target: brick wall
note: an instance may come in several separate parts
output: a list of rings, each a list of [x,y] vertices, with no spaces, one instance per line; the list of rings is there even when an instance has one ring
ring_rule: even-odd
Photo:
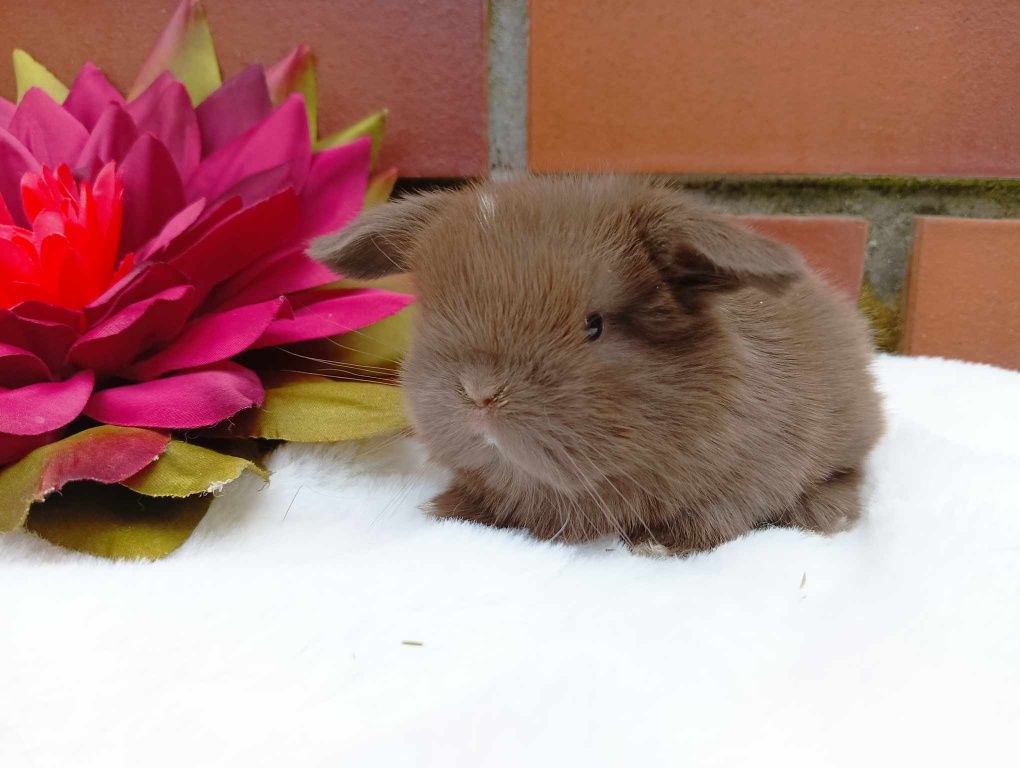
[[[392,114],[383,161],[400,166],[407,186],[506,171],[627,171],[662,174],[733,211],[761,231],[796,244],[816,267],[862,304],[884,349],[954,357],[1020,368],[1020,41],[1020,4],[1012,0],[717,0],[332,0],[205,0],[221,60],[229,74],[248,61],[274,61],[296,42],[309,42],[319,56],[320,120],[326,131],[386,105]],[[175,5],[176,0],[40,0],[4,8],[0,50],[23,46],[65,79],[90,58],[124,86]],[[0,93],[14,95],[10,71],[0,66]]]

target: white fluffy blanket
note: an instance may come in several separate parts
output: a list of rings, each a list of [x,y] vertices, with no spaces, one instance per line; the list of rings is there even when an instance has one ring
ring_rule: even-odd
[[[425,469],[414,444],[282,448],[271,459],[272,485],[244,479],[218,499],[192,539],[170,559],[152,564],[106,562],[61,551],[24,532],[0,539],[0,766],[619,766],[720,766],[1017,765],[1020,715],[1020,373],[929,359],[882,358],[877,364],[890,416],[889,431],[871,459],[866,518],[856,529],[829,539],[792,530],[766,530],[689,559],[640,559],[611,541],[580,548],[534,541],[522,534],[426,518],[416,507],[442,486],[443,475]]]

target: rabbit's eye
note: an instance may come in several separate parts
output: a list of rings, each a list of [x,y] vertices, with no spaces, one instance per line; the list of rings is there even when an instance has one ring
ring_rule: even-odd
[[[602,335],[604,326],[603,317],[599,314],[595,313],[588,316],[585,321],[585,334],[588,341],[595,341]]]

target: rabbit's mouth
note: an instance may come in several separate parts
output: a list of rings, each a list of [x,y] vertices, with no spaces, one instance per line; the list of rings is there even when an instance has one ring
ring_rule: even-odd
[[[518,434],[510,425],[488,422],[475,429],[479,455],[486,455],[495,463],[505,465],[516,474],[520,474],[531,480],[572,495],[584,487],[585,479],[581,476],[577,462],[570,457],[566,447],[549,445],[544,439]]]

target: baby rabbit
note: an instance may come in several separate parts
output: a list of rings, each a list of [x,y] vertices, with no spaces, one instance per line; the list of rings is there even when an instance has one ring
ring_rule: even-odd
[[[370,278],[411,270],[419,298],[419,314],[402,374],[412,424],[434,459],[454,472],[452,485],[432,502],[435,514],[501,526],[526,528],[538,537],[582,541],[614,534],[639,547],[681,553],[710,548],[764,524],[791,525],[825,533],[841,530],[859,518],[862,463],[882,431],[880,402],[868,370],[871,355],[868,331],[852,305],[807,269],[798,253],[699,207],[680,192],[640,179],[611,177],[529,178],[411,196],[369,211],[344,230],[315,241],[310,252],[349,277]]]

